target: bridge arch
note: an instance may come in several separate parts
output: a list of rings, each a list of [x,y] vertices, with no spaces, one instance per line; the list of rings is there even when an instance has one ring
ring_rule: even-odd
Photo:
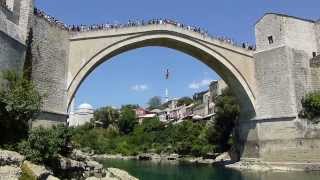
[[[220,52],[213,48],[205,42],[199,41],[199,39],[174,31],[160,30],[150,31],[143,33],[138,33],[124,38],[120,38],[117,40],[111,40],[111,43],[99,48],[95,51],[90,49],[90,46],[86,46],[88,52],[94,52],[86,59],[82,59],[82,65],[70,74],[72,66],[70,62],[77,60],[72,58],[73,48],[84,48],[80,46],[94,42],[95,37],[86,37],[71,39],[70,41],[71,45],[70,52],[71,54],[69,64],[68,87],[67,85],[68,98],[67,102],[69,106],[79,87],[86,77],[99,65],[115,56],[128,51],[139,48],[151,46],[157,46],[170,48],[189,55],[201,61],[217,73],[228,85],[235,93],[240,103],[242,115],[246,118],[251,117],[255,115],[255,96],[253,87],[245,76],[242,70],[232,63],[232,59],[230,59]],[[72,43],[76,44],[72,48]]]

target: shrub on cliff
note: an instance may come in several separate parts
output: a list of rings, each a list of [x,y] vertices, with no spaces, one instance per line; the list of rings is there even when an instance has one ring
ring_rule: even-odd
[[[59,154],[64,155],[68,155],[72,151],[72,147],[70,142],[71,134],[70,130],[66,127],[62,126],[55,127],[46,129],[41,127],[39,128],[31,129],[28,139],[23,141],[18,144],[18,150],[21,154],[25,155],[27,160],[38,163],[50,164],[55,162]]]
[[[303,98],[301,102],[303,110],[300,112],[300,117],[309,119],[311,121],[314,123],[319,123],[320,111],[320,91],[316,91],[308,94]]]
[[[12,144],[17,142],[26,137],[28,133],[29,123],[40,111],[40,109],[42,102],[42,97],[35,87],[32,82],[26,79],[20,74],[13,71],[4,71],[1,77],[2,81],[2,85],[0,89],[0,129],[1,133],[0,140],[0,144]]]

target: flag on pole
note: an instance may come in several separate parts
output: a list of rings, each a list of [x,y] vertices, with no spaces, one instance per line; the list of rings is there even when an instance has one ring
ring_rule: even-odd
[[[167,81],[169,78],[170,72],[169,74],[169,69],[166,70],[166,74],[165,77]]]

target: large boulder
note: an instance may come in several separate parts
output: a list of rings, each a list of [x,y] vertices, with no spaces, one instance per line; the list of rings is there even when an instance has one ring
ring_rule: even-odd
[[[22,170],[25,171],[26,171],[37,179],[47,179],[49,176],[53,174],[53,172],[52,171],[47,169],[46,167],[39,165],[37,165],[33,163],[28,161],[24,161],[22,165]]]
[[[138,160],[151,160],[152,159],[152,155],[148,153],[142,153],[144,154],[139,154],[138,156]]]
[[[4,165],[6,166],[0,166],[0,179],[7,180],[7,179],[14,180],[18,180],[21,175],[21,173],[22,173],[20,168],[19,167]]]
[[[54,176],[50,175],[49,175],[46,180],[60,180],[60,179]]]
[[[106,176],[106,172],[102,164],[99,163],[95,161],[91,160],[85,162],[86,164],[86,174],[90,176],[100,177],[99,178]]]
[[[17,166],[21,166],[22,162],[24,161],[25,157],[20,154],[16,152],[11,151],[3,150],[0,149],[0,166],[11,165]]]
[[[83,162],[78,161],[71,159],[60,156],[59,161],[60,166],[61,170],[80,170],[84,171],[86,168],[86,164]]]
[[[79,161],[85,161],[90,159],[92,157],[87,153],[85,153],[80,150],[74,149],[70,156],[71,158],[71,159]]]
[[[231,161],[231,158],[228,152],[224,152],[226,153],[223,153],[220,155],[216,157],[215,162],[220,162]]]
[[[167,160],[172,161],[176,161],[180,158],[179,154],[170,154],[167,158]]]
[[[118,178],[112,177],[105,177],[101,178],[93,177],[88,177],[90,178],[86,178],[86,180],[120,180]]]
[[[102,164],[92,160],[81,161],[77,161],[72,159],[63,157],[62,156],[59,158],[60,164],[60,169],[63,171],[71,173],[80,175],[81,174],[85,177],[95,176],[96,177],[100,178],[105,176],[106,174],[105,170]]]
[[[120,180],[138,180],[138,179],[134,177],[127,172],[123,170],[115,168],[109,168],[107,169],[110,174],[111,177],[114,177]]]

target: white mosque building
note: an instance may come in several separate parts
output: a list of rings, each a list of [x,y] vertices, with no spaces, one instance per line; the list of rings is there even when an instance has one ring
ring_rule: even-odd
[[[75,127],[83,125],[90,122],[93,117],[94,112],[94,108],[89,104],[88,103],[84,103],[80,105],[79,105],[77,109],[75,111],[74,108],[72,108],[69,114],[69,119],[67,120],[69,127]]]

